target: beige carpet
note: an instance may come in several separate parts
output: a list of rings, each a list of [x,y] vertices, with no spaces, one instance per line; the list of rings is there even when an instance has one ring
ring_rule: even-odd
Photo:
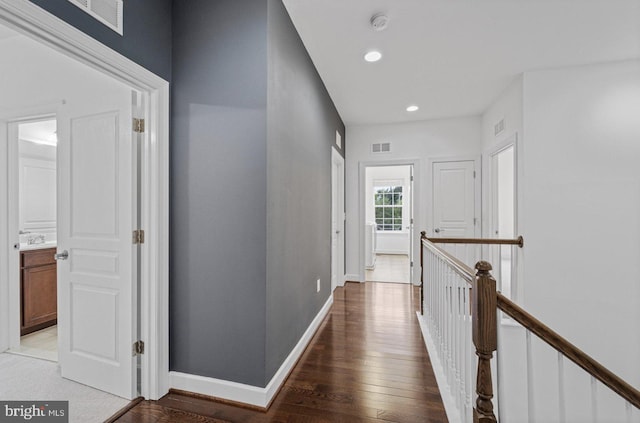
[[[103,422],[124,406],[128,404],[128,400],[70,381],[61,377],[56,363],[7,353],[2,353],[0,357],[0,400],[69,400],[69,408],[70,422],[85,423],[98,423]]]

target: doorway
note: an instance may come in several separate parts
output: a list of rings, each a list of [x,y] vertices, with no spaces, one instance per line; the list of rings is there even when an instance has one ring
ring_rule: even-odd
[[[136,397],[135,360],[130,353],[132,344],[137,337],[136,301],[137,273],[131,236],[132,230],[138,227],[136,206],[133,202],[136,187],[132,115],[133,111],[131,87],[76,62],[18,33],[6,37],[0,45],[1,57],[13,65],[2,68],[6,78],[2,84],[1,109],[22,114],[22,103],[49,109],[55,119],[46,120],[28,115],[8,121],[9,162],[17,163],[9,175],[9,238],[14,240],[10,263],[12,275],[19,268],[19,278],[10,279],[12,311],[9,317],[12,330],[24,335],[54,323],[58,325],[57,350],[62,377],[129,399]],[[28,151],[34,155],[33,140],[38,141],[40,151],[46,142],[56,142],[56,154],[43,154],[37,159],[27,156]],[[9,340],[12,351],[26,342],[35,342],[32,337]],[[38,72],[41,63],[46,63],[47,73]],[[57,99],[54,106],[46,105],[46,99]],[[33,134],[38,128],[47,134]],[[51,332],[37,334],[51,338]],[[49,344],[51,339],[38,339]]]
[[[80,79],[74,79],[76,92],[89,96],[83,77],[92,74],[128,88],[126,99],[131,117],[133,88],[146,102],[141,109],[147,131],[137,138],[141,144],[140,225],[153,234],[139,253],[140,296],[147,299],[140,304],[140,334],[131,328],[131,339],[143,339],[147,345],[145,359],[137,359],[141,376],[139,393],[147,398],[156,399],[168,392],[168,326],[167,293],[168,275],[166,264],[168,260],[168,83],[109,49],[85,34],[70,29],[66,24],[29,2],[0,3],[0,24],[6,25],[11,33],[6,37],[7,31],[2,31],[0,43],[13,42],[18,38],[28,40],[48,52],[65,58],[84,68]],[[55,86],[46,80],[57,75],[48,65],[46,70],[37,64],[26,69],[25,75],[32,74],[31,86],[19,87],[11,85],[3,88],[3,95],[24,91],[19,104],[0,108],[0,161],[8,163],[7,123],[25,116],[33,117],[54,114],[62,121],[69,123],[62,131],[68,139],[81,140],[83,135],[113,133],[119,128],[127,128],[131,140],[132,119],[120,114],[116,116],[114,107],[77,109],[66,97],[47,95],[43,87]],[[8,264],[15,259],[17,238],[10,226],[10,220],[6,210],[0,210],[0,313],[0,351],[5,351],[19,339],[19,331],[11,324],[19,297],[9,283]],[[76,194],[98,178],[85,178],[95,163],[115,163],[103,150],[95,150],[90,143],[79,143],[65,152],[70,163],[90,150],[100,159],[77,160],[72,174],[78,176],[84,172],[85,180],[73,180],[59,174],[57,178],[70,204],[68,216],[87,216],[82,211],[103,203],[113,192],[99,187],[91,198]],[[92,255],[92,246],[73,245],[70,250],[57,253],[69,257],[67,267],[85,272],[93,277],[101,276],[122,264],[120,256],[105,254],[101,257]],[[85,309],[76,309],[76,316],[92,312],[93,302],[85,300],[102,296],[100,306],[93,310],[109,310],[115,298],[119,308],[134,313],[133,302],[102,288],[76,289],[80,286],[76,283],[72,290],[58,289],[58,293],[74,293],[73,303]],[[90,342],[73,344],[76,355],[92,355],[90,349],[99,350],[98,361],[108,362],[112,354],[104,342],[94,336]],[[87,224],[98,221],[108,224],[115,222],[103,214],[91,220],[66,219],[71,235],[92,235]],[[128,397],[136,395],[134,372],[137,367],[131,358],[131,376],[121,396]],[[0,197],[9,200],[9,188],[7,174],[0,176]],[[117,348],[119,357],[131,357],[132,342],[120,342]],[[75,340],[87,339],[78,335],[92,326],[84,320],[71,331]],[[0,61],[3,71],[12,69],[23,60],[11,60],[3,54]],[[87,104],[94,106],[111,97],[109,92],[106,97],[93,95]],[[136,215],[132,206],[127,214],[118,213],[117,224]],[[131,243],[131,232],[119,230],[123,242]],[[132,324],[118,325],[112,333],[122,334]],[[129,189],[117,183],[118,194]],[[119,150],[134,149],[134,143],[130,143]],[[116,185],[107,174],[103,180]],[[58,242],[65,233],[58,231]],[[110,234],[103,226],[102,234]],[[88,201],[78,203],[82,197]],[[63,219],[59,212],[58,223]]]
[[[411,283],[411,267],[413,228],[413,165],[391,165],[389,166],[370,166],[365,169],[365,201],[364,205],[366,221],[365,234],[365,280],[369,282],[380,282]]]
[[[54,258],[57,236],[56,201],[57,182],[56,172],[57,140],[57,122],[54,116],[10,123],[8,129],[10,143],[14,148],[17,144],[17,154],[10,154],[10,190],[13,194],[14,201],[8,203],[14,213],[16,203],[18,207],[17,217],[19,242],[13,247],[19,251],[19,263],[14,263],[10,272],[12,287],[19,287],[20,297],[20,344],[11,349],[13,353],[58,362],[57,327],[57,278]]]
[[[516,147],[517,135],[515,134],[489,153],[490,215],[490,238],[514,239],[517,235],[516,202],[517,195],[516,186]],[[500,285],[498,288],[507,298],[516,299],[516,273],[517,249],[510,245],[502,245],[494,251],[493,262],[500,263],[495,272]]]
[[[339,286],[344,286],[345,264],[344,232],[345,222],[344,199],[344,158],[332,146],[332,201],[331,246],[331,293]]]

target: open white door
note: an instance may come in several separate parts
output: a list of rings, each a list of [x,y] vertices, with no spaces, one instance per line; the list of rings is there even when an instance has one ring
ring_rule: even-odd
[[[453,161],[433,162],[433,236],[450,238],[461,237],[472,238],[475,234],[475,162],[471,160],[465,161]]]
[[[134,144],[132,140],[132,93],[114,92],[94,101],[89,105],[66,105],[58,112],[58,271],[58,310],[59,362],[64,377],[131,400],[136,394],[134,357],[132,352],[135,330],[135,270],[133,254],[132,232],[134,228]]]
[[[409,169],[410,173],[408,198],[409,202],[409,223],[407,227],[409,234],[409,253],[410,267],[409,272],[410,278],[409,283],[414,283],[414,270],[415,266],[414,253],[414,166],[410,164]]]
[[[332,148],[332,215],[331,256],[331,292],[333,292],[337,286],[342,286],[344,281],[344,182],[344,160],[336,150]]]

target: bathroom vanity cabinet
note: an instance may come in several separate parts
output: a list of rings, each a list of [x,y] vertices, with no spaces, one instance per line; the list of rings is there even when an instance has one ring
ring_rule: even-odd
[[[27,334],[57,324],[57,268],[54,256],[57,248],[45,248],[20,252],[21,276],[21,335]]]

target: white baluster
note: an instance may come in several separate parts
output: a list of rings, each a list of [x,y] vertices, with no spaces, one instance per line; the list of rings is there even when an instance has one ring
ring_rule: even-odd
[[[534,374],[533,370],[531,340],[531,332],[528,330],[526,330],[526,353],[527,375],[527,389],[528,409],[529,423],[535,423],[535,416],[534,387],[533,380],[534,382],[533,374]]]
[[[598,407],[597,402],[598,404],[597,387],[597,380],[595,377],[591,376],[591,409],[592,421],[593,423],[597,423]]]
[[[559,396],[559,414],[560,422],[566,422],[566,396],[565,391],[564,368],[564,357],[562,353],[558,352],[558,374]]]

